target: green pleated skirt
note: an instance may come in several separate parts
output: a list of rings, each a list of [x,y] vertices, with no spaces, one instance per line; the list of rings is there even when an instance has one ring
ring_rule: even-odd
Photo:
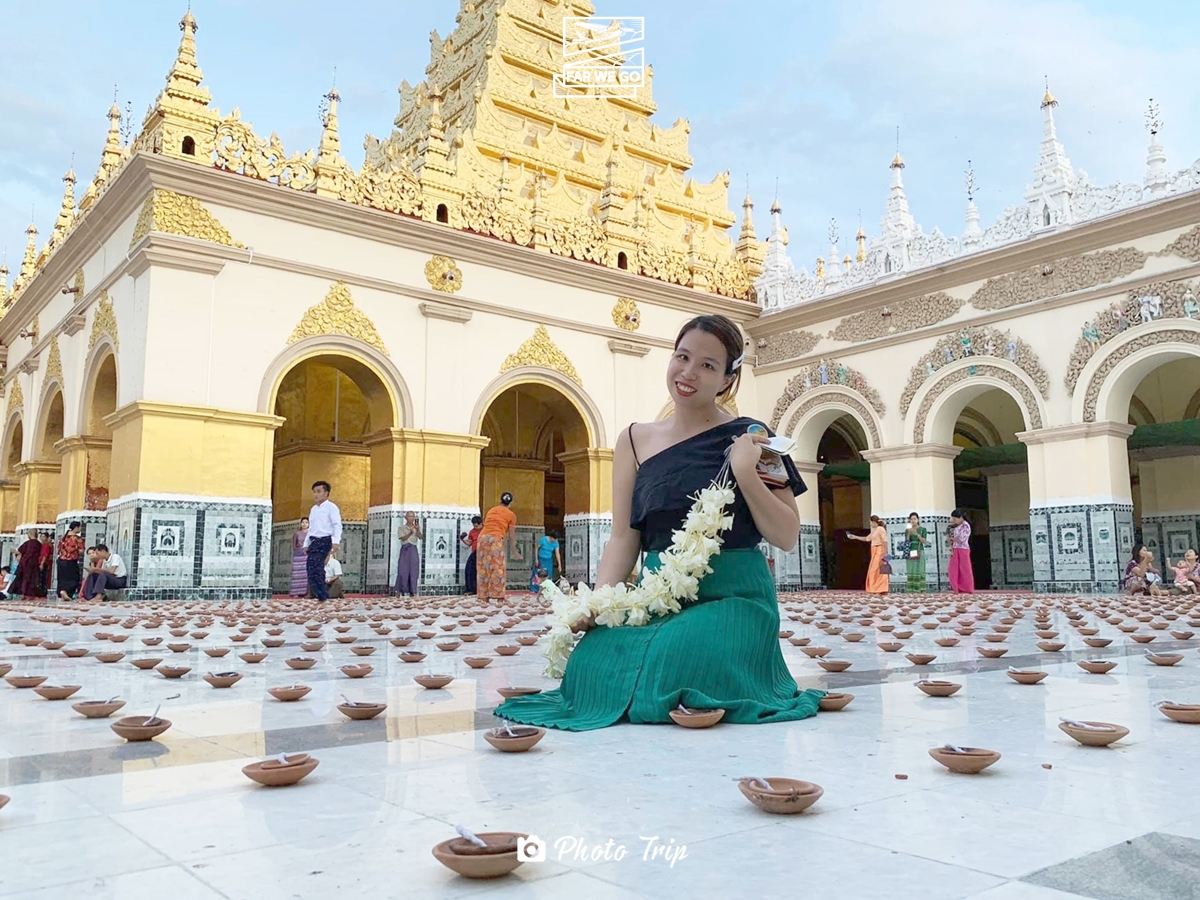
[[[646,626],[594,627],[583,636],[571,654],[559,689],[507,700],[494,711],[496,715],[518,723],[578,731],[594,730],[623,721],[635,723],[669,723],[669,712],[681,704],[692,709],[726,709],[723,722],[742,724],[791,721],[815,715],[823,691],[799,690],[784,661],[779,645],[780,620],[774,582],[764,557],[757,549],[725,550],[710,561],[713,572],[701,580],[698,599],[677,614],[653,619]],[[650,569],[658,565],[656,553],[646,559]]]

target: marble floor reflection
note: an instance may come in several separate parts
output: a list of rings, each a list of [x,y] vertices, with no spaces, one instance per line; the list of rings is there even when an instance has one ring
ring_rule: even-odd
[[[849,707],[795,723],[706,729],[623,725],[587,733],[551,732],[527,754],[499,754],[483,740],[502,686],[549,687],[539,643],[501,657],[494,648],[537,635],[546,622],[538,615],[493,635],[505,612],[463,625],[467,600],[422,597],[415,606],[435,621],[427,626],[394,600],[350,600],[321,627],[320,650],[300,650],[311,608],[270,637],[263,622],[238,641],[247,618],[288,614],[279,604],[233,605],[198,623],[199,607],[159,604],[159,615],[188,620],[184,637],[171,636],[149,607],[0,606],[0,669],[82,687],[67,701],[44,700],[31,689],[0,684],[0,819],[0,898],[318,898],[349,890],[364,898],[544,897],[609,898],[777,897],[796,893],[829,898],[1044,900],[1071,898],[1200,898],[1200,812],[1193,799],[1200,726],[1171,722],[1155,702],[1200,703],[1200,604],[1174,597],[1145,612],[1122,599],[979,595],[966,605],[951,597],[891,598],[889,608],[867,616],[865,595],[823,592],[781,596],[781,651],[799,686],[855,694]],[[537,834],[549,855],[493,882],[464,879],[441,866],[429,852],[459,826]],[[824,797],[803,815],[772,816],[747,803],[734,782],[744,776],[785,776],[820,783]],[[316,771],[294,788],[262,788],[241,774],[246,763],[293,751],[320,758]],[[954,775],[929,758],[928,749],[947,744],[995,749],[1002,759],[978,776]],[[1082,747],[1058,727],[1062,718],[1123,724],[1130,734],[1108,748]],[[109,728],[118,717],[157,711],[172,727],[152,742],[126,743]],[[86,719],[71,708],[76,701],[114,698],[127,705],[110,719]],[[387,703],[377,719],[350,722],[336,707],[345,700]],[[831,648],[826,658],[852,663],[843,673],[827,672],[789,638]],[[131,663],[151,656],[192,670],[176,681]],[[963,687],[951,697],[929,697],[915,685],[920,678],[954,681]],[[300,702],[278,702],[266,689],[294,683],[312,688]],[[402,662],[391,640],[406,637],[427,656],[418,664]],[[447,688],[426,691],[412,681],[424,672],[454,675]],[[1048,673],[1039,685],[1018,685],[1006,673],[1010,666]],[[202,675],[229,670],[244,676],[232,688],[212,688]],[[89,651],[77,659],[35,642],[38,637]],[[1092,659],[1116,663],[1107,674],[1088,674],[1077,663]],[[349,679],[340,667],[364,662],[374,667],[366,678]],[[1039,627],[1065,646],[1054,653],[1039,648]],[[436,642],[464,634],[479,638],[446,652]],[[292,670],[284,661],[300,655],[316,658],[312,669]],[[1150,650],[1184,657],[1169,667],[1146,658]],[[486,669],[468,668],[467,657],[493,657]],[[1002,658],[985,659],[978,648],[1008,648]],[[937,654],[929,665],[913,665],[911,653]],[[260,663],[239,658],[253,648],[268,653]],[[95,653],[125,652],[120,661],[104,664]],[[910,629],[896,652],[880,647]],[[228,647],[230,654],[212,659],[203,651]]]

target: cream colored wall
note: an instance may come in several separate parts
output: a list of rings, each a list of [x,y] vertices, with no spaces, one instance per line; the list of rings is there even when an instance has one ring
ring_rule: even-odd
[[[1142,401],[1159,423],[1183,420],[1187,404],[1200,388],[1200,358],[1177,359],[1160,367],[1145,377],[1134,393],[1134,397]]]
[[[1146,517],[1179,513],[1195,513],[1200,511],[1200,454],[1140,461],[1138,465],[1140,482],[1141,515]]]
[[[987,475],[988,497],[988,523],[991,527],[1011,524],[1024,525],[1029,523],[1030,498],[1029,477],[1027,471]]]

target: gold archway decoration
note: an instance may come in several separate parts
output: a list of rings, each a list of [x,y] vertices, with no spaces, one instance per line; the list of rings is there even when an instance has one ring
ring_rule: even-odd
[[[102,335],[107,335],[112,341],[114,349],[119,349],[119,340],[117,322],[113,305],[106,290],[102,290],[100,294],[93,319],[92,330],[89,338],[88,349],[89,354]]]
[[[62,381],[63,377],[63,373],[61,353],[57,339],[57,335],[51,338],[46,373],[46,380],[56,378]]]
[[[618,300],[611,313],[612,319],[615,325],[623,330],[633,332],[639,329],[641,322],[641,315],[639,307],[633,298],[623,297]]]
[[[424,269],[425,276],[431,287],[438,291],[448,293],[456,293],[462,286],[462,273],[452,258],[436,255],[426,262]]]
[[[243,248],[242,244],[233,240],[230,233],[201,203],[197,198],[157,188],[148,196],[140,212],[130,243],[130,249],[151,232],[179,235],[233,247]]]
[[[388,352],[373,322],[354,305],[348,286],[343,281],[336,281],[331,287],[322,301],[308,309],[289,337],[287,343],[291,344],[309,337],[338,334],[353,338],[374,347],[387,356]]]
[[[6,413],[6,419],[10,416],[15,409],[23,409],[24,402],[23,393],[19,380],[15,379],[12,382],[8,393]]]
[[[573,364],[562,350],[556,345],[543,325],[539,325],[531,338],[522,343],[516,352],[506,358],[499,369],[501,373],[523,366],[532,366],[551,369],[559,372],[582,386],[582,380]]]

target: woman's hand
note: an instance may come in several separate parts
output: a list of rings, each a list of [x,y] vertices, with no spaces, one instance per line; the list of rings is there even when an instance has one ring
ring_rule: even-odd
[[[753,475],[757,465],[762,455],[762,446],[770,441],[766,436],[746,433],[735,438],[729,456],[730,467],[735,477],[740,481],[745,476]]]
[[[585,632],[595,626],[595,615],[591,614],[585,618],[578,620],[570,626],[573,633],[574,632]]]

